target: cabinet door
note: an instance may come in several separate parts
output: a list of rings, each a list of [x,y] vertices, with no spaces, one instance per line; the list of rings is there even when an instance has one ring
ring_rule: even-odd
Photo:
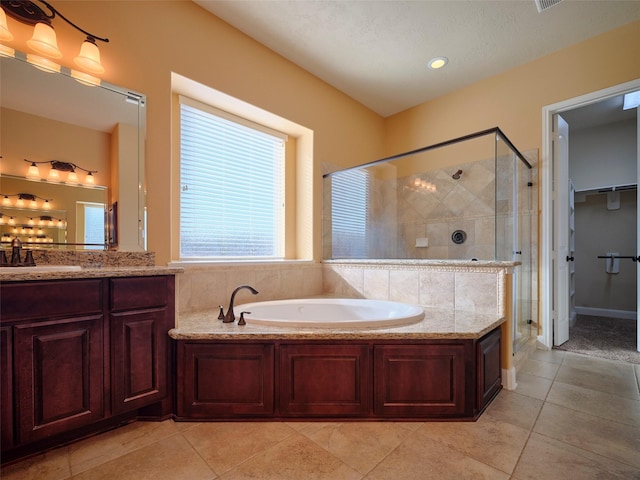
[[[103,387],[103,315],[95,315],[18,325],[14,326],[14,354],[16,399],[17,403],[15,411],[18,422],[18,444],[41,439],[98,421],[104,417]]]
[[[484,408],[497,392],[502,388],[501,377],[501,329],[498,328],[484,337],[477,343],[477,406],[478,410]]]
[[[196,419],[204,418],[272,415],[274,410],[274,346],[269,344],[247,344],[237,345],[179,341],[178,345],[177,374],[178,379],[177,392],[177,417]]]
[[[135,410],[139,408],[162,400],[167,394],[168,330],[172,327],[167,326],[167,308],[142,311],[117,313],[111,315],[110,325],[112,356],[112,406],[114,414]]]
[[[11,327],[1,327],[0,330],[0,428],[0,435],[1,449],[3,452],[11,448],[14,444],[13,409],[13,374],[12,331]]]
[[[173,276],[153,276],[149,277],[130,277],[114,278],[110,280],[110,310],[112,405],[114,414],[132,411],[164,400],[168,395],[171,369],[170,367],[168,331],[174,326],[175,280]]]
[[[368,345],[282,345],[280,349],[280,407],[282,415],[295,416],[368,416],[370,409],[370,362]]]
[[[426,344],[400,346],[390,345],[376,346],[374,352],[374,410],[377,415],[401,416],[405,417],[444,416],[464,415],[466,406],[465,377],[465,344]]]

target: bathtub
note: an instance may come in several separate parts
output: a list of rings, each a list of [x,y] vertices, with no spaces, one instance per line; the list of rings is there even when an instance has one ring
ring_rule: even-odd
[[[247,324],[275,326],[279,327],[316,328],[338,329],[343,328],[380,328],[407,325],[420,322],[424,316],[424,310],[418,306],[399,302],[365,299],[325,298],[313,298],[311,299],[296,299],[256,302],[240,305],[234,308],[235,316],[239,317],[241,312],[252,312],[244,314]]]

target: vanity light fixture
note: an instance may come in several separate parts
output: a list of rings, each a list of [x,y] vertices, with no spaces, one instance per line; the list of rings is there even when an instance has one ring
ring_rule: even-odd
[[[0,9],[0,42],[8,42],[12,41],[14,37],[12,33],[8,30],[7,19],[4,10]],[[13,57],[15,56],[15,50],[12,48],[4,45],[0,45],[0,56]]]
[[[105,69],[101,63],[99,50],[96,41],[109,42],[108,38],[102,38],[92,34],[70,21],[49,3],[44,0],[36,0],[48,9],[48,13],[38,6],[35,1],[27,0],[3,0],[1,4],[3,12],[0,16],[0,41],[12,41],[13,35],[9,32],[6,20],[6,15],[22,23],[35,26],[32,38],[26,44],[34,51],[43,56],[56,59],[62,58],[63,54],[58,48],[56,35],[52,22],[57,16],[86,36],[79,53],[74,59],[74,63],[82,70],[91,74],[98,75],[104,73]]]
[[[24,208],[37,209],[39,205],[38,204],[37,200],[42,200],[42,209],[47,210],[51,210],[51,205],[50,201],[53,199],[48,199],[29,193],[5,194],[0,194],[3,198],[2,201],[2,205],[8,207],[14,206],[18,208]],[[18,197],[13,205],[10,197]]]
[[[80,184],[76,171],[76,168],[86,173],[84,181],[84,185],[95,186],[95,177],[92,175],[98,171],[96,170],[89,170],[72,163],[55,160],[38,162],[26,159],[23,160],[30,163],[27,171],[26,177],[27,179],[42,180],[37,164],[50,164],[51,167],[48,176],[48,180],[56,182],[61,182],[61,177],[60,172],[68,172],[65,183],[72,184]]]

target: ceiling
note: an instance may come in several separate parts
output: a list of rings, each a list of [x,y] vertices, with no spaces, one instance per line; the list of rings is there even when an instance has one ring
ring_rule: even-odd
[[[539,13],[534,0],[488,1],[484,0],[414,0],[410,1],[398,0],[281,0],[275,1],[253,0],[193,0],[198,4],[254,39],[385,117],[544,56],[640,18],[640,0],[565,0]],[[440,70],[431,70],[427,64],[430,58],[443,55],[449,59],[448,65]]]

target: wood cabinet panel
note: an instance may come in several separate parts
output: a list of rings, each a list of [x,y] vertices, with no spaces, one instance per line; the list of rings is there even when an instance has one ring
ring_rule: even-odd
[[[97,421],[104,417],[103,392],[104,387],[103,376],[103,315],[96,315],[55,321],[16,325],[14,329],[14,342],[15,376],[18,403],[15,410],[19,419],[18,432],[19,443],[24,443],[40,439]]]
[[[166,306],[169,299],[167,293],[169,290],[173,291],[173,287],[169,284],[173,282],[173,277],[163,276],[153,276],[149,277],[136,277],[114,278],[110,280],[111,302],[111,311],[134,310]]]
[[[200,418],[212,417],[269,415],[274,413],[274,346],[267,344],[244,344],[238,345],[228,344],[179,342],[177,367],[179,390],[177,400],[177,417]]]
[[[501,359],[500,355],[501,345],[501,329],[498,328],[481,339],[477,344],[477,409],[483,409],[498,391],[502,388],[501,381]]]
[[[0,318],[4,322],[28,319],[67,317],[79,315],[101,314],[103,310],[103,296],[102,279],[84,279],[82,280],[23,282],[19,282],[0,285]],[[72,291],[72,302],[69,296]]]
[[[282,415],[299,416],[312,416],[316,415],[333,416],[364,416],[369,414],[370,406],[370,366],[368,345],[281,345],[280,350],[280,407]]]
[[[374,410],[376,414],[386,416],[451,416],[464,414],[466,406],[465,344],[434,344],[432,345],[377,345],[374,349]]]
[[[141,311],[112,314],[110,319],[112,376],[113,410],[115,414],[134,410],[163,399],[167,394],[167,374],[168,348],[167,333],[169,329],[166,308]]]
[[[0,435],[2,451],[7,450],[13,446],[14,442],[13,409],[13,372],[12,331],[12,327],[0,327]]]

